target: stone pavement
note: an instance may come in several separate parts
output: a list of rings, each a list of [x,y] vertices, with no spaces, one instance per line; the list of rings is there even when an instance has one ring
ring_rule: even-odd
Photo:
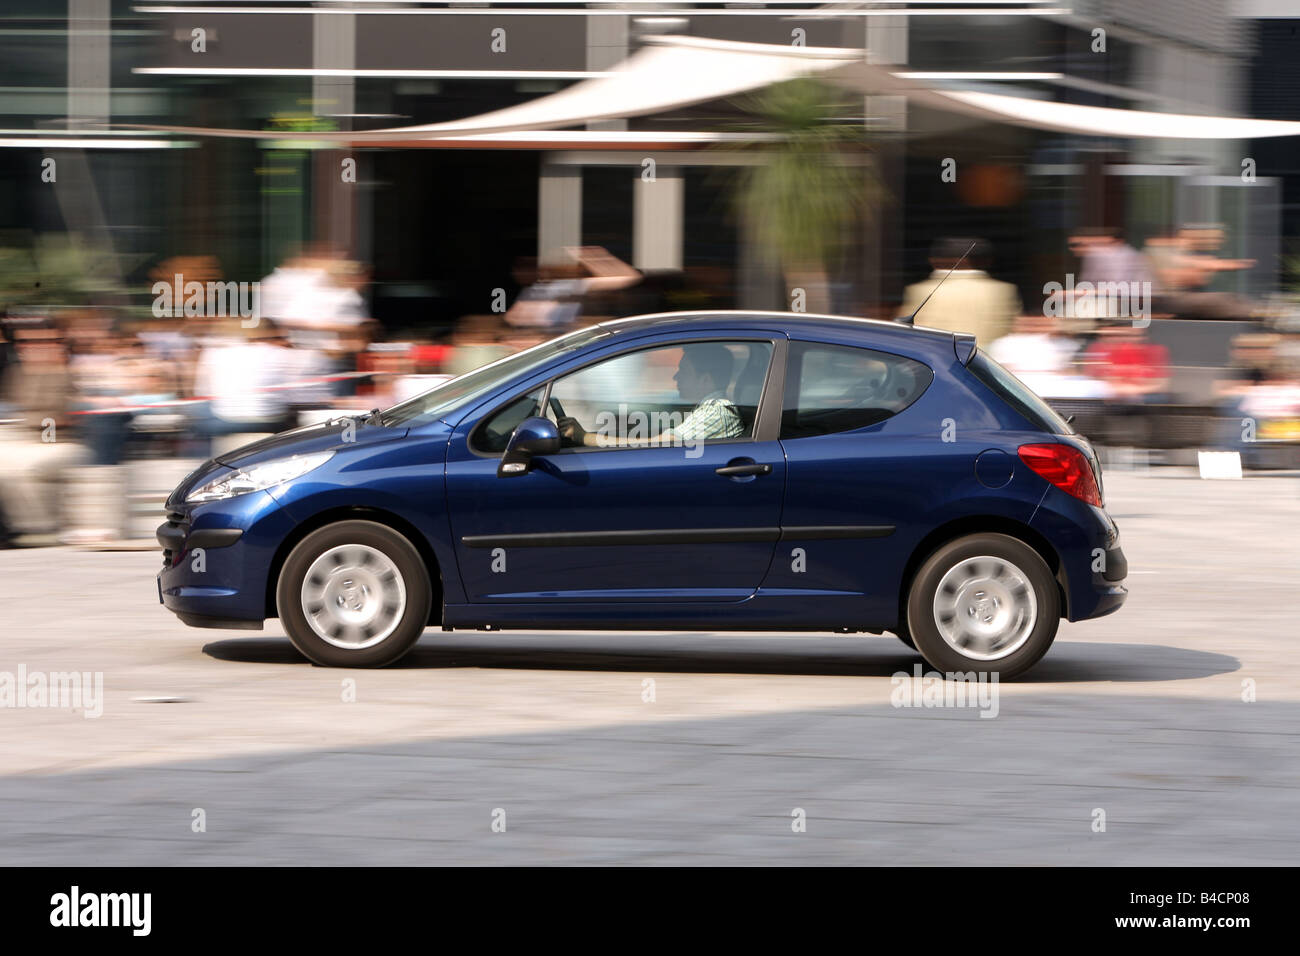
[[[1300,625],[1300,481],[1254,475],[1239,483],[1157,474],[1107,473],[1106,490],[1132,569],[1129,604],[1110,618],[1064,626],[1048,658],[1020,681],[1000,686],[996,719],[982,719],[974,708],[893,708],[891,676],[920,660],[890,636],[430,632],[400,666],[380,671],[333,671],[302,663],[272,621],[264,634],[186,629],[155,602],[156,553],[81,552],[60,548],[0,552],[8,603],[0,620],[0,672],[99,671],[105,684],[102,717],[58,709],[0,708],[0,862],[9,864],[858,863],[1292,864],[1300,855]],[[791,832],[794,811],[806,814],[806,833]],[[1253,681],[1257,701],[1243,702],[1243,681]],[[195,809],[202,809],[207,832],[192,831]],[[1106,832],[1093,832],[1096,810],[1105,810]]]

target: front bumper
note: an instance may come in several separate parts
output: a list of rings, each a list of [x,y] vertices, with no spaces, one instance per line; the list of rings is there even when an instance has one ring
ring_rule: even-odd
[[[268,492],[257,492],[226,500],[168,511],[168,520],[157,529],[157,537],[163,548],[163,567],[156,577],[159,601],[190,626],[260,629],[267,614],[269,577],[278,547],[292,527],[292,521]]]

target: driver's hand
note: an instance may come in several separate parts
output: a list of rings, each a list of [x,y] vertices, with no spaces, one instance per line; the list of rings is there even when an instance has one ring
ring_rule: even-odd
[[[586,431],[576,419],[569,416],[558,418],[557,427],[561,438],[568,443],[578,445],[583,445]]]

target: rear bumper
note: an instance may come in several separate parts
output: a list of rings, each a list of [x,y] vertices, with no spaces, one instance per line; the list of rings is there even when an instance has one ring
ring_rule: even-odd
[[[1124,585],[1128,571],[1127,560],[1121,548],[1117,545],[1103,551],[1098,556],[1094,550],[1094,559],[1089,569],[1091,573],[1091,600],[1078,609],[1071,607],[1070,620],[1081,620],[1105,616],[1118,610],[1125,602],[1129,591]]]
[[[1076,560],[1070,569],[1063,560],[1062,567],[1067,579],[1068,605],[1066,618],[1072,622],[1104,616],[1115,612],[1126,602],[1128,591],[1124,583],[1127,575],[1127,561],[1121,548],[1117,545],[1111,548],[1096,547],[1089,552],[1087,564]]]
[[[1030,524],[1052,543],[1060,559],[1058,578],[1065,595],[1064,618],[1073,622],[1111,614],[1123,605],[1129,595],[1125,583],[1128,573],[1128,561],[1119,543],[1119,531],[1113,520],[1103,509],[1088,505],[1055,489],[1049,489]]]

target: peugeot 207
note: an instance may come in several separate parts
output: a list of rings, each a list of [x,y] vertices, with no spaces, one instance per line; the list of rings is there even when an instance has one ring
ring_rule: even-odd
[[[317,664],[348,667],[384,666],[402,657],[428,628],[892,632],[942,672],[1023,673],[1049,650],[1061,620],[1078,621],[1115,612],[1125,600],[1126,564],[1115,523],[1104,509],[1101,470],[1092,447],[1035,394],[981,351],[972,336],[869,320],[794,314],[733,312],[654,315],[607,322],[572,332],[446,382],[395,407],[278,434],[205,462],[172,492],[158,537],[165,551],[158,596],[186,625],[254,629],[277,617],[296,649]]]

